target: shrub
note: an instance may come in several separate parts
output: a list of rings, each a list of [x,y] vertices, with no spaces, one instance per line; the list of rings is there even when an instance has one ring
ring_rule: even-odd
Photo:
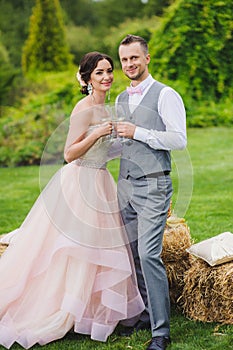
[[[201,0],[178,0],[169,9],[166,15],[162,20],[159,29],[154,32],[150,42],[152,58],[151,63],[152,74],[153,72],[157,77],[173,81],[177,80],[184,81],[185,93],[194,98],[203,100],[212,98],[216,100],[230,95],[233,90],[233,66],[231,62],[233,55],[233,42],[232,38],[233,28],[232,16],[233,10],[233,2],[230,0],[223,1]]]

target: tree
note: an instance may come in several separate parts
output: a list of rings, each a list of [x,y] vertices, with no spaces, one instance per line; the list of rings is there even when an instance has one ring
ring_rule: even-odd
[[[21,64],[21,55],[22,47],[28,35],[28,19],[31,13],[32,3],[34,3],[34,0],[0,0],[0,23],[1,39],[0,37],[2,43],[8,51],[9,59],[10,63],[15,67],[19,68]]]
[[[95,2],[95,9],[98,16],[98,24],[97,28],[98,33],[108,34],[111,27],[116,27],[120,24],[124,22],[126,19],[141,18],[143,14],[143,10],[145,6],[140,0],[104,0]]]
[[[174,2],[176,0],[150,0],[146,2],[144,10],[144,14],[148,16],[149,17],[156,15],[157,16],[162,16],[166,8]]]
[[[61,71],[67,69],[71,62],[71,56],[66,41],[61,8],[58,0],[36,0],[36,4],[33,11],[30,21],[29,36],[23,48],[22,61],[22,66],[24,73],[35,70],[44,71]]]
[[[1,106],[5,104],[7,99],[7,95],[10,90],[12,86],[13,81],[16,75],[16,71],[9,61],[9,56],[7,51],[3,44],[0,41],[0,104]],[[0,109],[0,117],[2,112]]]
[[[233,4],[232,0],[218,0],[214,1],[210,0],[178,0],[171,7],[163,20],[159,29],[155,31],[150,42],[152,59],[151,62],[151,71],[156,77],[173,81],[177,80],[182,81],[184,90],[183,94],[187,94],[197,99],[218,99],[225,96],[229,96],[233,89],[233,67],[232,63],[233,51],[233,23],[232,18],[233,8]]]
[[[69,22],[73,22],[69,24],[79,26],[90,27],[94,27],[98,21],[98,17],[95,11],[95,5],[92,0],[60,0],[60,3],[62,7],[65,11],[68,17]]]

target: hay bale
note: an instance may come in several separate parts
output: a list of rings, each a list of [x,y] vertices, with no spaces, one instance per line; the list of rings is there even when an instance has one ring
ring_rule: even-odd
[[[178,305],[178,300],[181,295],[184,285],[184,273],[190,268],[191,264],[192,258],[190,254],[186,252],[186,249],[192,245],[192,242],[189,229],[185,222],[185,219],[181,218],[178,218],[174,215],[170,215],[172,216],[168,217],[164,233],[163,242],[163,248],[161,256],[166,268],[169,285],[169,290],[171,303]]]
[[[180,299],[184,313],[188,318],[205,322],[216,322],[224,324],[233,324],[233,261],[212,267],[202,260],[198,258],[194,262],[188,271],[186,272],[184,280],[185,285]]]

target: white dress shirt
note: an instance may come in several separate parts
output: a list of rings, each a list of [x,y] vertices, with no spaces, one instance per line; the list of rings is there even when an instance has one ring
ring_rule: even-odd
[[[134,139],[148,144],[151,148],[167,150],[180,150],[185,148],[187,143],[186,128],[186,115],[184,105],[181,97],[175,90],[170,87],[165,87],[161,90],[158,102],[158,111],[166,128],[165,131],[150,130],[136,126],[134,135]],[[145,95],[155,80],[154,80],[150,74],[145,80],[140,83],[137,87],[141,87],[142,90],[142,94],[137,94],[129,95],[129,107],[131,114],[138,105],[139,105]]]

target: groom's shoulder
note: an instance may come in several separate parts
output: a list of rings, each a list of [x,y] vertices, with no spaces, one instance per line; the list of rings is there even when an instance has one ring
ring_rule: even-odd
[[[151,86],[152,90],[154,88],[155,89],[159,89],[157,88],[162,89],[168,86],[164,83],[156,80],[154,80]]]
[[[127,97],[127,91],[125,90],[123,91],[117,96],[117,100],[124,98],[126,95]]]

